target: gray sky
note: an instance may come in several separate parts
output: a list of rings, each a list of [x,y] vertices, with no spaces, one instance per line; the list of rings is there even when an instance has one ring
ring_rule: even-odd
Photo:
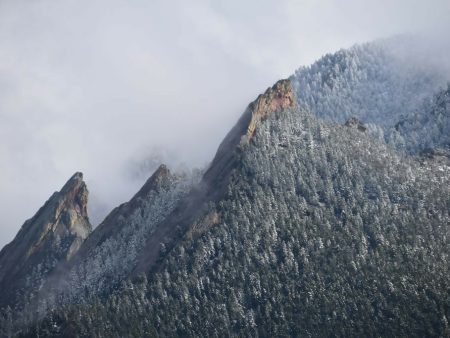
[[[203,0],[146,1],[92,0],[0,0],[0,247],[10,241],[26,219],[31,217],[52,193],[60,188],[75,171],[83,171],[90,191],[95,223],[113,207],[129,198],[150,174],[147,170],[161,158],[173,165],[203,166],[211,159],[219,143],[250,101],[278,79],[289,76],[299,66],[309,64],[322,55],[356,43],[405,32],[428,31],[449,32],[450,4],[449,0],[378,0],[374,1],[348,0],[207,1]]]

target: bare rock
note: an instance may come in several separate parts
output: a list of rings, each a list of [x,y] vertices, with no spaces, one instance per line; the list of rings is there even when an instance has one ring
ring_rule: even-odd
[[[355,129],[361,132],[365,132],[367,129],[367,128],[360,120],[355,117],[351,117],[345,122],[345,126],[351,128]]]
[[[29,283],[41,284],[59,261],[69,260],[78,250],[90,233],[92,229],[87,212],[88,192],[82,173],[75,173],[68,181],[59,192],[55,192],[32,218],[26,221],[12,242],[5,246],[0,252],[0,287],[2,291],[0,295],[0,308],[16,301],[16,294],[25,295],[27,290],[37,286]]]
[[[262,121],[274,112],[290,108],[294,106],[296,101],[294,92],[290,80],[280,80],[272,87],[267,89],[265,93],[259,96],[250,106],[252,112],[252,116],[247,131],[247,135],[250,140],[253,136],[258,125]]]

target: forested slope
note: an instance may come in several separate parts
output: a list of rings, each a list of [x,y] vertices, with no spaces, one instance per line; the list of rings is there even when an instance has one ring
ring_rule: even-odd
[[[240,165],[234,172],[226,195],[220,202],[210,205],[209,218],[199,231],[187,232],[161,262],[160,270],[134,284],[128,284],[103,303],[100,299],[90,306],[56,311],[42,325],[40,334],[89,334],[100,336],[148,335],[169,336],[405,336],[444,336],[450,334],[447,320],[450,316],[449,293],[450,215],[449,166],[431,159],[419,161],[397,153],[381,142],[355,128],[326,123],[301,108],[293,108],[273,114],[259,127],[250,143],[241,145]]]

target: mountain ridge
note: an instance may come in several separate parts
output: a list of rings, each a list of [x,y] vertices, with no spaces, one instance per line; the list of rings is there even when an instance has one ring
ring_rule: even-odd
[[[249,105],[237,123],[227,135],[221,144],[211,164],[205,173],[201,182],[182,202],[157,230],[156,234],[151,237],[144,250],[144,254],[141,258],[133,274],[136,276],[142,273],[148,273],[160,257],[160,244],[163,243],[165,252],[172,238],[188,230],[194,219],[205,212],[204,208],[198,206],[205,206],[205,202],[218,200],[224,192],[223,186],[227,185],[231,174],[237,161],[237,151],[241,142],[250,142],[258,126],[270,115],[294,105],[294,93],[289,80],[280,80],[268,89]],[[178,229],[173,228],[175,223]]]
[[[424,69],[402,74],[409,66],[397,69],[398,61],[384,45],[374,44],[356,47],[326,56],[310,67],[301,69],[288,79],[280,80],[249,104],[235,125],[224,138],[208,168],[194,178],[173,175],[162,165],[130,201],[116,208],[84,243],[72,260],[60,264],[64,269],[53,278],[63,282],[63,294],[49,282],[41,294],[40,314],[30,329],[14,328],[24,336],[199,336],[450,336],[449,280],[450,234],[450,163],[446,149],[438,148],[446,144],[448,107],[445,90],[438,92],[443,79],[432,72],[423,80]],[[413,135],[423,116],[415,117],[414,110],[422,108],[422,97],[431,100],[433,109],[422,111],[427,120],[426,130],[436,130],[430,150],[421,151],[429,142]],[[414,152],[405,152],[397,140],[414,146]],[[407,128],[395,128],[405,115]],[[421,97],[408,102],[416,94]]]

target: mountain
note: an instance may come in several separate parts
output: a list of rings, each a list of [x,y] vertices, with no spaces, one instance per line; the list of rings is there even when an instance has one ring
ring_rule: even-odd
[[[142,255],[139,259],[139,263],[134,273],[136,274],[149,272],[161,256],[161,246],[165,247],[163,253],[168,250],[179,236],[188,231],[195,233],[202,232],[205,225],[196,224],[208,223],[216,218],[215,213],[211,213],[208,205],[221,200],[229,187],[233,171],[240,167],[240,161],[239,146],[251,141],[257,128],[261,122],[276,111],[286,109],[295,105],[294,94],[289,81],[281,80],[251,103],[237,123],[228,134],[220,145],[216,155],[200,183],[181,202],[174,212],[161,223],[154,235],[150,236]]]
[[[55,192],[32,218],[26,221],[12,242],[5,246],[0,253],[0,303],[0,308],[5,306],[28,301],[29,291],[40,289],[46,276],[52,272],[59,262],[67,261],[74,256],[90,233],[92,228],[89,222],[87,211],[88,192],[81,173],[75,173],[59,192]]]
[[[136,259],[144,247],[146,238],[154,233],[156,225],[171,213],[180,199],[186,194],[193,184],[193,178],[172,174],[166,166],[161,165],[132,199],[113,210],[100,225],[96,228],[79,249],[78,254],[71,260],[59,266],[45,283],[39,295],[48,303],[61,302],[62,298],[66,301],[79,301],[87,294],[107,294],[129,275],[136,265]]]
[[[311,66],[302,68],[288,79],[279,81],[252,102],[221,144],[212,162],[203,173],[175,175],[162,165],[131,200],[115,209],[88,237],[71,259],[62,260],[43,279],[30,309],[5,312],[0,323],[6,336],[105,337],[141,336],[197,337],[247,336],[258,337],[321,336],[450,336],[450,286],[448,261],[450,253],[450,159],[448,149],[448,91],[445,74],[427,64],[417,64],[403,55],[392,41],[378,41],[327,55]],[[27,310],[35,314],[31,321],[13,319],[26,317]]]

